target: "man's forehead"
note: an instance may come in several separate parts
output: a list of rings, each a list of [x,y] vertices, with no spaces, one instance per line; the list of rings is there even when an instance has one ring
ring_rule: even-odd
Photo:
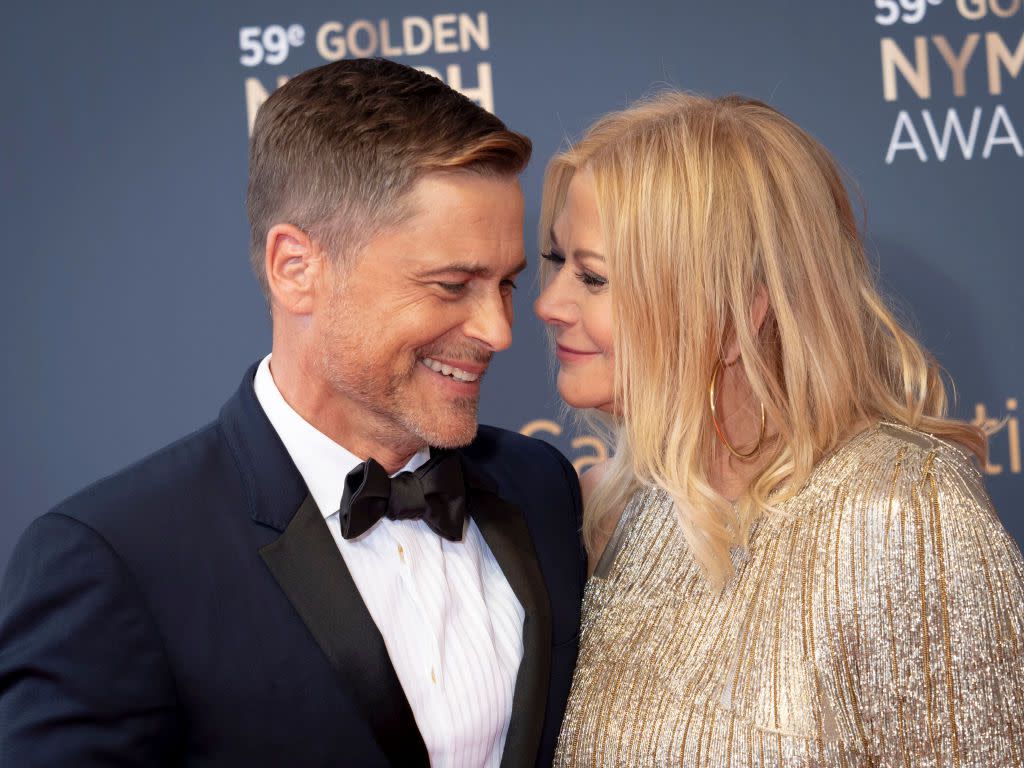
[[[418,181],[416,186],[402,203],[409,208],[401,220],[378,235],[375,239],[384,252],[397,259],[401,266],[421,274],[436,271],[459,271],[474,276],[507,275],[520,269],[524,262],[522,195],[516,179],[481,176],[464,173],[429,174]]]
[[[458,171],[436,171],[419,176],[404,198],[416,218],[427,218],[441,210],[457,213],[468,218],[485,217],[489,214],[516,215],[516,207],[521,209],[524,201],[518,177],[492,175],[462,170]],[[510,206],[514,200],[517,206]]]

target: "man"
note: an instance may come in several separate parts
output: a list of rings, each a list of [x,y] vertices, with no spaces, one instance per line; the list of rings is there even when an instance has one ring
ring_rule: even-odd
[[[390,61],[340,61],[299,75],[273,94],[258,114],[252,139],[248,203],[254,268],[272,308],[272,354],[250,369],[216,422],[59,505],[29,528],[15,551],[0,594],[0,763],[13,766],[174,765],[254,766],[425,765],[456,766],[550,764],[575,659],[585,563],[579,542],[580,491],[572,467],[550,446],[475,422],[480,381],[494,353],[509,346],[514,280],[525,266],[522,242],[523,199],[516,178],[529,159],[530,142],[436,79]]]

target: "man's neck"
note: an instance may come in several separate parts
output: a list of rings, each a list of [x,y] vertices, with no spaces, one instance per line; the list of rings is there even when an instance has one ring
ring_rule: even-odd
[[[374,458],[390,475],[401,470],[418,451],[425,447],[425,443],[410,439],[409,434],[400,434],[394,425],[387,423],[375,414],[369,414],[357,404],[350,401],[335,390],[315,371],[307,369],[281,353],[275,352],[270,362],[271,376],[285,402],[309,424],[355,456],[363,460]]]

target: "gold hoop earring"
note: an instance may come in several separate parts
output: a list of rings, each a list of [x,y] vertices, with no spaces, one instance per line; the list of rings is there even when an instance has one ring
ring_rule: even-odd
[[[719,359],[713,371],[709,387],[709,399],[711,418],[714,427],[719,439],[734,456],[741,459],[748,459],[755,455],[759,449],[765,436],[766,424],[766,413],[763,400],[760,404],[761,410],[761,423],[759,437],[752,449],[745,453],[740,452],[730,443],[717,419],[716,389],[717,377],[723,364]]]

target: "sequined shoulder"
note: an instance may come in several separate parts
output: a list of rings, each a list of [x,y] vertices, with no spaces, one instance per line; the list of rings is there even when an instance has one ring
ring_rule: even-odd
[[[593,577],[601,579],[607,577],[624,543],[626,536],[639,509],[655,490],[651,488],[639,488],[632,495],[620,515],[615,528],[604,549],[593,572]]]
[[[977,463],[961,446],[916,429],[894,422],[882,422],[864,430],[819,463],[804,486],[782,506],[796,512],[809,504],[816,506],[815,499],[842,486],[855,487],[861,497],[884,496],[891,490],[887,487],[895,474],[906,476],[908,472],[920,478],[925,474],[963,487],[979,506],[990,506]]]
[[[881,422],[877,427],[878,434],[905,446],[914,446],[921,451],[929,453],[941,454],[945,460],[953,462],[965,469],[973,470],[979,475],[977,464],[971,455],[960,445],[937,437],[931,434],[895,422]]]

